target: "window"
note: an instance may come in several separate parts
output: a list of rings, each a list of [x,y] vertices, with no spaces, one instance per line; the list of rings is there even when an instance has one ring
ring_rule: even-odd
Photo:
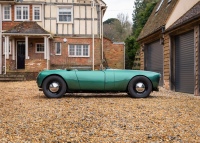
[[[61,43],[55,43],[55,51],[56,55],[61,55]]]
[[[89,54],[89,52],[88,45],[83,45],[83,56],[88,56]]]
[[[61,23],[67,23],[72,22],[72,6],[67,6],[69,7],[58,7],[58,16],[57,21]]]
[[[42,43],[36,43],[36,53],[44,53],[44,44]]]
[[[10,5],[7,5],[3,6],[3,19],[4,21],[8,21],[11,20],[11,6]]]
[[[158,12],[164,0],[161,0],[161,1],[159,5],[156,10],[156,14]]]
[[[89,45],[69,45],[68,52],[69,57],[89,57]]]
[[[11,40],[9,43],[9,54],[11,54]],[[5,54],[5,42],[3,42],[3,54]]]
[[[19,5],[15,6],[15,20],[21,21],[25,20],[29,20],[29,6],[25,5]]]
[[[36,21],[41,21],[41,6],[38,6],[34,5],[33,8],[33,20]]]

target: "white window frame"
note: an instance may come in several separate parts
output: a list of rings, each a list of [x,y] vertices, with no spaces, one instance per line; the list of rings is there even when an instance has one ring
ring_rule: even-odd
[[[30,8],[29,5],[15,5],[15,21],[29,21],[30,15],[29,17],[30,13],[29,10],[30,12]],[[24,14],[23,16],[23,8],[25,7],[29,8],[27,10],[28,13],[27,14],[28,18],[26,19],[23,18]],[[17,19],[17,7],[20,7],[21,9],[21,19]]]
[[[37,46],[38,45],[43,45],[43,49],[44,47],[44,43],[36,43],[35,46],[35,53],[44,53],[44,51],[38,51]]]
[[[172,0],[168,0],[168,3],[172,2],[170,1]]]
[[[61,55],[62,53],[62,49],[61,42],[56,42],[55,45],[55,55]],[[58,49],[57,45],[59,44],[60,46],[60,53],[57,53]]]
[[[4,5],[3,8],[3,21],[11,21],[11,6],[9,5]],[[9,19],[5,19],[5,7],[9,7],[9,16],[10,18]]]
[[[41,9],[41,5],[33,5],[32,8],[33,17],[33,21],[41,21],[41,13],[42,15]],[[35,19],[35,8],[39,8],[39,16],[40,18],[39,19]]]
[[[68,47],[68,57],[90,57],[90,45],[88,44],[69,44]],[[87,45],[88,49],[88,55],[83,55],[84,50],[83,52],[83,50],[85,45]],[[70,46],[73,45],[74,47],[74,55],[70,55]],[[81,46],[81,54],[79,54],[81,55],[77,54],[78,50],[77,52],[78,46]]]
[[[11,55],[11,50],[12,48],[11,47],[12,45],[10,40],[9,42],[9,55]],[[3,41],[3,55],[5,55],[5,41]]]
[[[58,6],[57,9],[57,23],[73,23],[73,6],[71,6],[67,5],[69,6]],[[71,11],[71,21],[61,21],[59,20],[59,16],[60,8],[64,8],[72,10]]]
[[[165,0],[161,0],[161,1],[156,10],[156,14],[158,12],[160,8],[164,1]]]

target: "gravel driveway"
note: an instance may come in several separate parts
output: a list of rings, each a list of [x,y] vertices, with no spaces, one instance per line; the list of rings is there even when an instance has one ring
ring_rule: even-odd
[[[149,98],[143,99],[135,99],[128,97],[125,93],[115,94],[68,94],[60,99],[49,99],[44,96],[43,93],[38,91],[35,81],[29,81],[25,82],[0,82],[0,143],[9,142],[23,142],[29,143],[36,142],[47,143],[70,142],[74,143],[79,142],[103,142],[125,142],[129,143],[142,142],[200,142],[200,98],[189,94],[178,93],[167,91],[163,89],[159,92],[153,92]]]

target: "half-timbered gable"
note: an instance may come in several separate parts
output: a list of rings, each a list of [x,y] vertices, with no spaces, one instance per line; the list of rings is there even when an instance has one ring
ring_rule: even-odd
[[[112,42],[107,39],[103,38],[102,29],[102,19],[106,9],[106,4],[101,0],[0,0],[0,72],[1,74],[13,71],[38,72],[45,69],[60,68],[70,68],[93,69],[93,70],[98,69],[101,63],[106,59],[109,61],[108,65],[112,65],[112,68],[124,68],[124,60],[122,62],[118,60],[124,59],[124,44],[120,43],[117,44]],[[119,54],[121,57],[113,55],[113,57],[107,57],[104,55],[111,55],[113,50],[109,50],[109,48],[117,49],[117,51],[123,54]],[[116,61],[119,63],[114,64]]]

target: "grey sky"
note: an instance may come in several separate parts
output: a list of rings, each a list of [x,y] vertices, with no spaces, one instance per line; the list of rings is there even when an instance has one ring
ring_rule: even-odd
[[[107,4],[107,8],[108,7],[104,16],[103,21],[104,21],[110,18],[117,18],[117,16],[119,13],[128,14],[129,18],[129,19],[132,23],[132,17],[134,2],[136,0],[102,0]]]

